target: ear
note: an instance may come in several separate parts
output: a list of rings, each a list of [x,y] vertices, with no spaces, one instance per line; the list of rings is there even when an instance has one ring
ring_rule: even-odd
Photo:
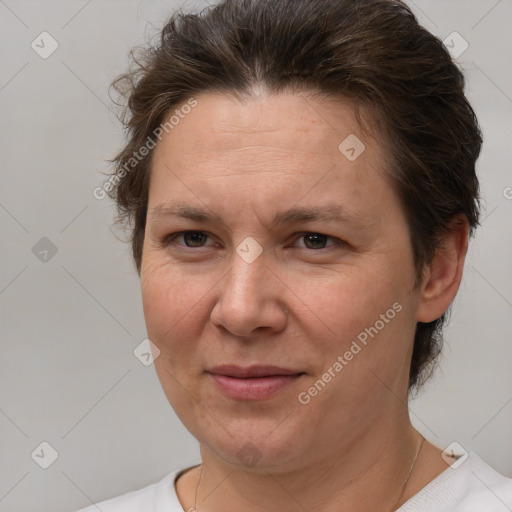
[[[455,297],[461,282],[466,254],[468,247],[469,224],[465,215],[459,215],[454,218],[445,233],[430,265],[426,268],[419,298],[417,313],[417,321],[427,323],[438,319],[448,308]]]

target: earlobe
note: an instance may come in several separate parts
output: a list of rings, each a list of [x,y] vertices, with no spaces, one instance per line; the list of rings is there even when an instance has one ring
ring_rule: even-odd
[[[441,241],[432,261],[426,270],[420,294],[417,315],[417,321],[427,323],[438,319],[449,307],[456,295],[462,279],[463,269],[468,247],[469,225],[465,216],[456,216]]]

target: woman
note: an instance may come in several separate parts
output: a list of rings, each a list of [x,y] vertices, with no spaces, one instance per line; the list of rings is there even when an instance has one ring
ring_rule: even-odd
[[[84,509],[114,511],[367,511],[504,511],[512,508],[512,482],[495,471],[475,454],[434,446],[410,424],[407,399],[431,375],[441,344],[441,326],[460,285],[470,235],[478,224],[479,202],[475,163],[483,143],[477,120],[465,97],[463,76],[439,40],[420,26],[411,11],[398,0],[227,0],[199,15],[176,15],[164,26],[159,44],[147,53],[139,67],[115,83],[128,96],[128,143],[115,160],[116,171],[102,188],[117,201],[121,221],[131,222],[133,255],[141,281],[145,319],[157,373],[168,400],[185,426],[199,440],[202,464],[174,472],[156,484]]]

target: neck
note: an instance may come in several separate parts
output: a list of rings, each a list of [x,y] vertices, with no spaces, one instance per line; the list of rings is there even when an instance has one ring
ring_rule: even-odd
[[[267,468],[257,472],[253,469],[237,468],[227,464],[202,445],[201,450],[202,463],[200,480],[197,487],[195,508],[200,512],[218,512],[226,510],[226,503],[230,504],[229,508],[245,510],[249,512],[293,510],[321,510],[325,512],[355,511],[360,512],[371,512],[397,509],[404,501],[400,498],[407,496],[405,484],[417,453],[421,436],[412,426],[408,419],[392,426],[380,422],[359,435],[351,444],[338,451],[330,450],[328,457],[318,459],[308,452],[310,464],[286,471]]]

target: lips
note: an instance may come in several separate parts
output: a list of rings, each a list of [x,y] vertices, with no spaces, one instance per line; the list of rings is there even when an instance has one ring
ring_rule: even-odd
[[[268,365],[258,365],[247,367],[240,367],[232,365],[221,365],[213,368],[207,372],[216,384],[218,390],[230,399],[241,400],[263,400],[271,397],[280,391],[285,389],[300,378],[305,373]]]
[[[247,378],[257,378],[275,376],[285,376],[298,375],[304,372],[281,368],[279,367],[268,365],[256,365],[248,367],[241,367],[233,365],[221,365],[213,368],[207,372],[216,375],[221,375],[229,377],[240,378],[246,379]]]

